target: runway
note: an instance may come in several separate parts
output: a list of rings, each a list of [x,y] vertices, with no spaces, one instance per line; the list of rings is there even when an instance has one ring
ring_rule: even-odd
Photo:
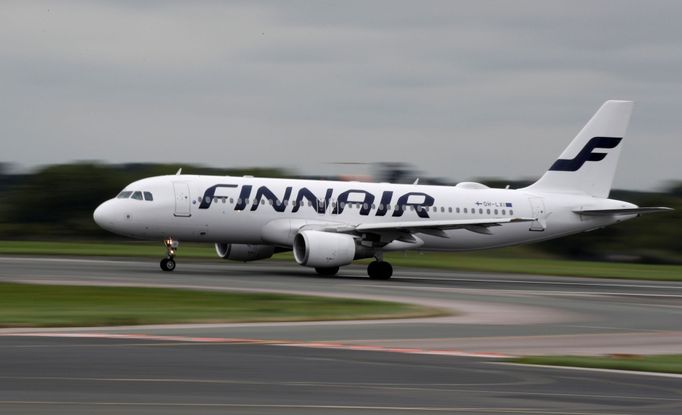
[[[215,261],[180,261],[175,273],[160,273],[156,261],[62,258],[0,257],[0,280],[40,283],[165,286],[197,289],[267,291],[385,299],[431,305],[453,311],[454,316],[410,320],[152,326],[140,327],[0,330],[0,413],[259,413],[342,413],[365,414],[392,413],[626,413],[680,413],[682,409],[682,378],[504,365],[483,356],[541,354],[682,353],[682,283],[602,280],[398,269],[392,281],[367,280],[363,267],[350,267],[334,278],[316,276],[307,269],[276,262],[238,264]]]
[[[309,349],[256,345],[128,341],[117,340],[8,337],[2,339],[0,373],[0,413],[106,414],[139,413],[164,414],[188,413],[197,414],[227,413],[252,414],[390,414],[463,413],[489,414],[512,413],[537,414],[677,414],[682,408],[679,379],[595,372],[576,372],[554,369],[499,365],[476,359],[439,356],[408,355],[376,352]]]

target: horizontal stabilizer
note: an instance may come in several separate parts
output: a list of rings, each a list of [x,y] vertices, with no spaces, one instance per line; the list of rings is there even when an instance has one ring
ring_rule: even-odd
[[[638,207],[636,208],[608,209],[595,209],[577,210],[573,210],[573,212],[581,215],[592,216],[601,216],[624,215],[636,215],[650,213],[665,212],[675,210],[667,207]]]

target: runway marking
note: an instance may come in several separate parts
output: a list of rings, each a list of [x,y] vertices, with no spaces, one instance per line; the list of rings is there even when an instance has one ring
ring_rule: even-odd
[[[272,344],[276,346],[314,348],[336,349],[341,350],[368,351],[373,351],[408,354],[431,355],[461,357],[499,358],[510,358],[514,356],[499,353],[489,352],[469,352],[457,350],[436,350],[413,348],[402,348],[368,345],[360,345],[320,342],[302,342],[300,343],[284,343]]]
[[[111,339],[136,340],[150,340],[174,342],[201,343],[228,344],[250,344],[310,348],[384,352],[408,354],[430,355],[462,357],[497,358],[510,358],[515,356],[492,352],[470,352],[458,350],[437,350],[414,348],[408,348],[386,347],[378,345],[363,345],[347,344],[336,342],[303,341],[260,339],[180,336],[137,334],[90,333],[58,332],[54,333],[40,332],[36,333],[0,333],[0,336],[17,337],[78,338]]]
[[[614,279],[603,279],[605,283],[593,281],[602,279],[594,277],[573,277],[546,275],[529,276],[527,277],[570,278],[585,279],[585,281],[578,281],[574,282],[561,280],[553,281],[540,281],[529,279],[478,279],[474,277],[444,277],[445,273],[441,270],[431,269],[416,269],[411,271],[422,275],[420,276],[396,276],[394,280],[408,280],[412,279],[442,281],[485,283],[509,283],[543,285],[576,285],[614,287],[672,289],[678,290],[682,289],[682,285],[662,285],[665,281],[661,281],[661,285],[655,285],[646,280],[637,280],[643,284],[606,282]],[[149,264],[145,261],[79,258],[2,256],[0,254],[0,262],[41,262],[84,263],[101,263],[108,264],[112,263],[125,264]],[[220,270],[254,270],[254,268],[235,265],[227,267],[216,264],[198,263],[188,263],[197,268],[208,268]],[[288,261],[280,264],[261,264],[262,268],[281,270],[285,268],[301,270]],[[479,276],[499,275],[494,272],[463,272],[466,274]],[[364,271],[349,269],[345,272],[364,275]],[[386,288],[387,285],[375,285],[375,287]],[[409,268],[404,272],[410,272]],[[463,271],[455,271],[461,274]]]
[[[492,364],[499,365],[518,366],[544,368],[553,369],[561,369],[581,371],[624,374],[647,376],[651,376],[671,378],[682,379],[682,374],[657,372],[652,372],[632,370],[595,368],[574,366],[549,365],[529,364],[505,362],[486,362]]]
[[[255,408],[272,409],[301,409],[334,410],[354,410],[365,411],[369,410],[382,411],[436,412],[493,413],[523,413],[527,414],[564,415],[623,415],[627,413],[617,412],[606,412],[602,410],[595,412],[556,410],[548,410],[540,408],[481,407],[423,407],[389,406],[351,405],[316,405],[294,404],[249,404],[227,403],[174,403],[152,402],[89,402],[67,401],[50,401],[0,400],[0,405],[60,405],[65,406],[69,405],[76,406],[126,406],[131,407],[135,406],[148,407],[156,406],[177,407]]]
[[[358,387],[376,389],[412,390],[423,391],[470,393],[487,394],[509,394],[516,395],[520,393],[530,396],[586,398],[652,401],[681,402],[681,398],[669,398],[657,396],[636,396],[632,395],[544,392],[520,392],[516,390],[504,390],[465,388],[461,386],[493,386],[498,384],[483,385],[479,384],[413,384],[373,383],[307,382],[274,382],[222,379],[193,379],[171,378],[113,378],[79,377],[10,377],[0,376],[0,379],[15,380],[39,380],[101,382],[178,383],[233,384],[297,386],[306,386],[332,388],[354,388]],[[609,371],[614,373],[627,372],[624,374],[633,374],[627,371]],[[506,364],[514,366],[535,366],[520,364]],[[543,366],[547,368],[558,368],[553,366]]]

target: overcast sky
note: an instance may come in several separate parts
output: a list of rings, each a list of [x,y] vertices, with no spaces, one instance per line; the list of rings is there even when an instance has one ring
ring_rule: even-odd
[[[682,180],[682,25],[682,1],[478,1],[346,1],[231,2],[81,1],[3,1],[0,5],[0,160],[24,167],[81,160],[198,163],[218,167],[289,166],[302,173],[363,172],[363,166],[334,166],[332,162],[402,161],[412,163],[430,175],[459,180],[481,177],[532,178],[542,174],[599,106],[607,99],[630,99],[637,102],[615,181],[619,188],[656,189],[672,179]]]

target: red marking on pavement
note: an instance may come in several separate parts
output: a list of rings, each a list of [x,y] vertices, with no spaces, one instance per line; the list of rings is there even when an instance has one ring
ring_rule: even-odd
[[[339,342],[301,341],[262,339],[207,337],[178,336],[168,335],[154,335],[131,333],[132,334],[60,332],[29,332],[25,333],[2,333],[0,336],[33,337],[74,338],[91,338],[137,340],[150,340],[174,342],[239,344],[253,344],[292,347],[317,348],[362,351],[373,351],[395,353],[466,357],[503,358],[508,358],[513,356],[491,352],[471,352],[456,350],[439,350],[412,348],[402,348],[373,345],[344,344]]]

